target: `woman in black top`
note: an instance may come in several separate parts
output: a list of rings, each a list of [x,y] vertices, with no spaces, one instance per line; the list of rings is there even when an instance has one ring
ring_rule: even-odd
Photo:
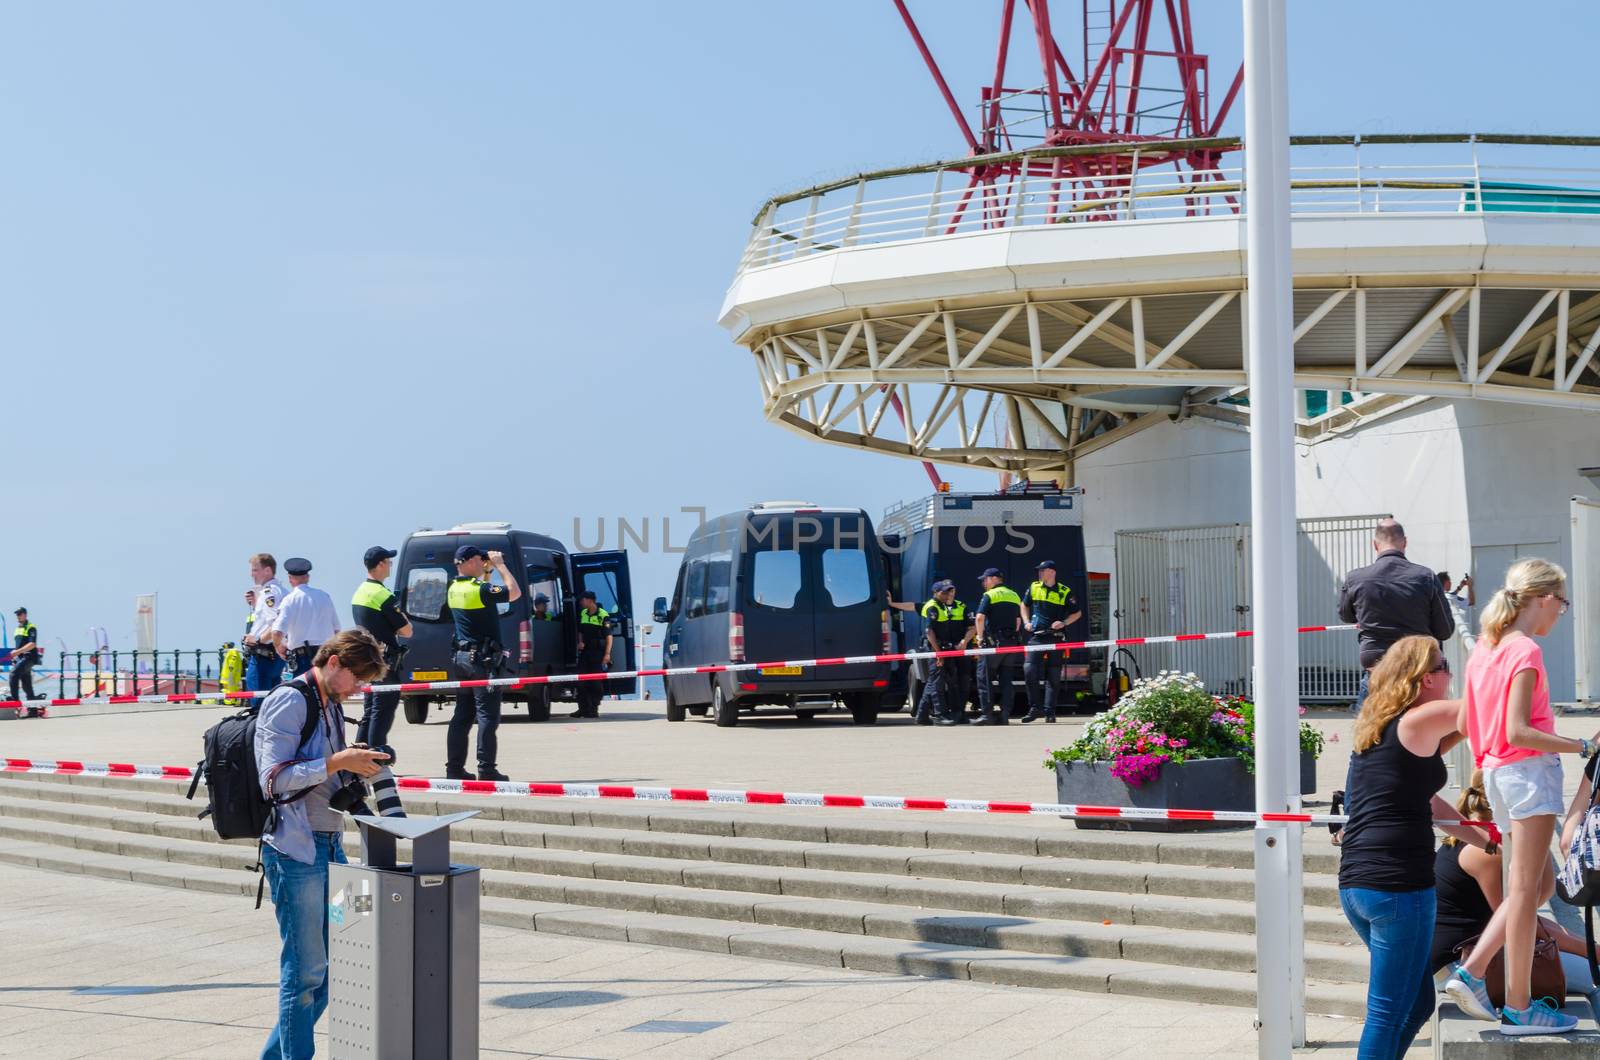
[[[1348,798],[1349,820],[1342,833],[1339,881],[1341,904],[1348,919],[1372,954],[1366,1016],[1358,1053],[1359,1060],[1391,1060],[1404,1055],[1434,1007],[1435,992],[1429,961],[1435,918],[1433,819],[1438,812],[1450,817],[1450,805],[1436,795],[1448,778],[1441,754],[1459,742],[1458,703],[1446,700],[1450,673],[1433,638],[1413,635],[1391,645],[1371,674],[1369,693],[1356,722]]]
[[[1430,966],[1435,973],[1453,963],[1455,947],[1482,934],[1503,900],[1502,865],[1498,830],[1491,825],[1485,829],[1489,843],[1483,850],[1466,845],[1450,836],[1440,847],[1435,855],[1436,919]],[[1591,977],[1585,940],[1575,936],[1550,919],[1541,917],[1539,923],[1555,940],[1560,951],[1568,991],[1586,995],[1600,1020],[1600,995]],[[1475,771],[1471,782],[1456,803],[1457,814],[1464,819],[1488,822],[1493,819],[1480,771]],[[1591,759],[1571,806],[1563,833],[1566,846],[1587,808],[1592,784],[1600,759]],[[1540,905],[1549,900],[1555,889],[1554,865],[1548,865],[1540,889]]]

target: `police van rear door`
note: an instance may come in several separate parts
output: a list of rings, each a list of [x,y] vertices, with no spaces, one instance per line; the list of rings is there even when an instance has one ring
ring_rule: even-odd
[[[626,551],[610,550],[598,552],[570,554],[573,583],[580,593],[586,590],[595,592],[598,606],[609,614],[612,622],[613,646],[611,665],[612,671],[631,671],[636,669],[636,639],[633,615],[631,582]],[[604,684],[607,695],[632,696],[637,693],[637,678],[608,679]]]

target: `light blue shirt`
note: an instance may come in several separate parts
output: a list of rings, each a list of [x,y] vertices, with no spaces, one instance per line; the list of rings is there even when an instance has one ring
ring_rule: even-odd
[[[277,809],[275,826],[262,839],[281,853],[297,861],[312,864],[315,860],[313,829],[332,830],[326,824],[333,812],[327,805],[330,795],[351,778],[343,773],[327,774],[326,758],[345,747],[342,711],[337,704],[324,704],[322,720],[302,747],[299,742],[308,706],[305,695],[288,683],[278,686],[263,702],[255,729],[255,755],[264,797],[287,796],[310,787],[317,789],[300,799]]]

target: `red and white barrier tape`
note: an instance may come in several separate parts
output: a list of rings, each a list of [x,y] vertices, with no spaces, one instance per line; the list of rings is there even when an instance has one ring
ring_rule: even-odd
[[[399,777],[396,784],[401,791],[439,794],[588,799],[707,804],[898,810],[1087,818],[1242,823],[1342,824],[1349,820],[1346,815],[1120,807],[990,800],[919,798],[902,796],[856,795],[574,783],[505,782]],[[36,774],[105,776],[157,780],[190,780],[194,774],[192,767],[31,760],[6,758],[1,772]],[[1441,820],[1436,825],[1484,825],[1470,820]]]
[[[1054,642],[962,650],[901,652],[859,656],[736,663],[670,668],[644,668],[622,671],[449,681],[414,682],[363,686],[362,691],[409,693],[436,690],[458,690],[490,687],[513,688],[603,680],[748,672],[781,668],[807,668],[1029,653],[1252,638],[1253,631],[1246,631],[1125,638],[1095,641]],[[40,708],[103,704],[164,703],[195,703],[264,697],[268,692],[224,692],[157,695],[138,695],[22,701],[0,701],[0,708]],[[1355,625],[1298,626],[1298,634],[1355,630]]]

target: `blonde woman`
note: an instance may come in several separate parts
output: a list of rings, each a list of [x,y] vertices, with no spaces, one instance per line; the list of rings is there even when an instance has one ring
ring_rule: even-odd
[[[1455,949],[1462,943],[1487,934],[1495,912],[1503,906],[1502,865],[1498,831],[1491,824],[1487,830],[1491,843],[1481,850],[1448,836],[1435,853],[1436,914],[1430,968],[1436,972],[1451,965]],[[1591,980],[1587,943],[1548,918],[1539,918],[1544,930],[1556,941],[1569,993],[1582,993],[1600,1019],[1600,991]],[[1456,803],[1456,810],[1462,819],[1492,822],[1492,814],[1479,769]],[[1554,866],[1547,860],[1539,889],[1541,905],[1553,895],[1555,888]],[[1572,805],[1579,816],[1587,805],[1588,787],[1587,780]],[[1495,941],[1491,953],[1501,945]]]
[[[1368,695],[1357,718],[1348,794],[1348,819],[1340,846],[1339,893],[1344,914],[1371,952],[1367,1012],[1358,1051],[1359,1060],[1390,1060],[1404,1055],[1435,1006],[1435,992],[1429,961],[1436,909],[1434,882],[1434,817],[1452,815],[1451,807],[1435,793],[1446,784],[1447,771],[1441,755],[1460,741],[1458,703],[1446,699],[1451,675],[1436,642],[1431,636],[1408,636],[1391,645],[1372,671]],[[1469,842],[1484,843],[1483,837],[1466,828],[1453,830]]]
[[[1514,564],[1482,613],[1480,637],[1466,668],[1460,727],[1468,735],[1497,827],[1512,838],[1512,852],[1504,914],[1506,987],[1505,1006],[1499,1016],[1502,1033],[1509,1036],[1570,1032],[1579,1022],[1540,999],[1531,999],[1530,979],[1541,890],[1557,820],[1563,813],[1561,753],[1577,753],[1593,759],[1597,742],[1557,736],[1542,652],[1535,639],[1547,635],[1567,608],[1565,571],[1547,560],[1529,558]],[[1487,938],[1471,962],[1454,972],[1446,991],[1473,1015],[1493,1017],[1480,978],[1493,954],[1492,940]]]

